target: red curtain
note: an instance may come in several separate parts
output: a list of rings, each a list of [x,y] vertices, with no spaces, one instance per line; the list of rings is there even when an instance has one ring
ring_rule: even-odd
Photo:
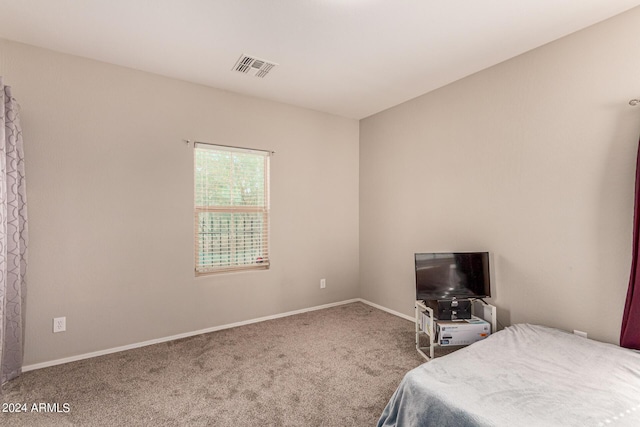
[[[634,349],[640,349],[640,271],[639,267],[640,259],[640,176],[640,143],[639,148],[636,167],[635,199],[634,210],[633,239],[633,249],[630,279],[622,322],[620,341],[621,346]]]

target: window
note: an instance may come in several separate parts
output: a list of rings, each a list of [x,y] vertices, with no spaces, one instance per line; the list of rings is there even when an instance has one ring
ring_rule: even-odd
[[[195,144],[195,270],[197,275],[233,271],[269,268],[269,168],[270,152],[235,148],[199,143]]]

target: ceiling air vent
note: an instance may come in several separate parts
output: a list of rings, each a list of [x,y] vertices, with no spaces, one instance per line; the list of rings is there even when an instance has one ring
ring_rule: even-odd
[[[258,77],[263,78],[278,64],[274,62],[261,59],[243,54],[236,63],[233,68],[233,70],[246,74],[249,74]]]

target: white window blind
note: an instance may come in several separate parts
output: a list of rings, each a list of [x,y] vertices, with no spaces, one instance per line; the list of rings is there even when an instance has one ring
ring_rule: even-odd
[[[235,148],[198,143],[195,146],[195,266],[196,274],[204,274],[252,269],[269,269],[269,152]]]

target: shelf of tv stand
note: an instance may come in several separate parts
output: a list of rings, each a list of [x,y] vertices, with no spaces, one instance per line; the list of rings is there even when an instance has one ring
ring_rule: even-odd
[[[435,339],[435,333],[438,320],[434,318],[433,310],[420,300],[415,300],[415,335],[416,351],[428,361],[435,357],[435,349],[439,347],[453,350],[465,346],[448,346],[444,347],[439,345]],[[478,299],[472,301],[472,315],[476,316],[488,322],[491,326],[491,333],[497,332],[497,326],[496,307]],[[420,314],[424,311],[428,316],[426,331],[421,328]],[[429,340],[429,346],[421,346],[420,339],[425,334]]]

